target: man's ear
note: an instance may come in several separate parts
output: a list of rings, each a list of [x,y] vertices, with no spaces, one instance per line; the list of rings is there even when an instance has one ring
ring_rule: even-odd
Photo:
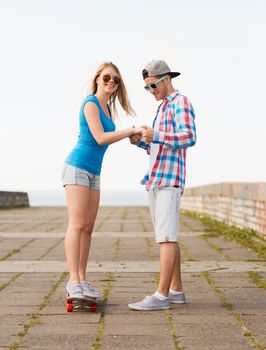
[[[165,80],[168,85],[171,81],[171,77],[168,75],[166,75]]]

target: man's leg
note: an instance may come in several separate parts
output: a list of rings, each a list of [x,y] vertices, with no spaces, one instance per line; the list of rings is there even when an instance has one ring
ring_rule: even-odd
[[[179,215],[181,192],[181,188],[166,188],[159,191],[157,194],[155,210],[156,232],[156,238],[157,242],[161,242],[160,245],[160,279],[157,291],[164,295],[168,295],[169,290],[170,288],[175,291],[182,292],[181,266],[180,249],[177,240],[179,232]],[[169,276],[170,271],[173,273]],[[166,240],[166,242],[162,241]]]
[[[181,273],[181,256],[179,244],[177,242],[177,248],[176,261],[175,261],[173,273],[171,282],[170,287],[173,290],[181,292],[183,291]]]
[[[170,286],[173,279],[173,276],[176,269],[177,251],[177,244],[174,242],[167,242],[163,243],[160,243],[160,278],[159,283],[157,288],[157,292],[158,292],[165,296],[168,296]]]
[[[156,241],[160,244],[160,278],[157,290],[154,294],[143,299],[142,301],[127,305],[134,310],[146,310],[169,309],[171,300],[168,296],[171,283],[178,259],[180,256],[177,244],[177,238],[179,222],[179,206],[181,194],[181,189],[170,187],[163,188],[158,191],[149,190],[150,209],[151,215],[155,230]]]

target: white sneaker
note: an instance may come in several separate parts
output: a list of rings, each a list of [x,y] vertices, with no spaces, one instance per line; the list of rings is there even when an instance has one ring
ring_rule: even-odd
[[[171,303],[181,304],[185,304],[186,302],[186,300],[185,293],[179,293],[176,295],[175,295],[170,292],[169,293],[168,297],[169,297]]]
[[[94,290],[94,289],[90,283],[88,282],[83,282],[85,283],[81,283],[81,288],[82,286],[83,293],[85,296],[86,297],[96,298],[96,299],[101,297],[101,293],[98,291]]]
[[[142,301],[134,303],[128,304],[128,307],[134,310],[143,310],[147,311],[152,310],[165,310],[170,308],[170,299],[168,298],[164,300],[163,301],[159,299],[153,294],[154,295],[149,296],[149,295],[145,297]]]
[[[68,282],[66,287],[67,293],[67,297],[79,299],[86,299],[86,297],[83,292],[83,288],[82,290],[81,284],[71,284]]]

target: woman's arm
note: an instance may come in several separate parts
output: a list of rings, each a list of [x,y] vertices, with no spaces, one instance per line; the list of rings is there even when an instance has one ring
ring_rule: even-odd
[[[102,124],[100,120],[99,110],[96,104],[92,102],[87,102],[84,107],[84,112],[88,125],[93,136],[99,145],[111,144],[121,140],[125,138],[141,132],[141,128],[130,128],[117,131],[109,132],[105,132],[103,128]]]

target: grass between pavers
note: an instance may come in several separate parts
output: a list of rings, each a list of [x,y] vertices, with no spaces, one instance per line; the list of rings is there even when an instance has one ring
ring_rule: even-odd
[[[198,259],[196,259],[191,255],[190,254],[188,250],[182,242],[181,241],[178,243],[182,252],[185,256],[186,261],[195,261]]]
[[[98,327],[96,333],[95,338],[92,344],[92,349],[94,350],[96,350],[100,349],[101,345],[100,341],[102,336],[104,335],[105,321],[105,314],[104,310],[101,314]],[[108,300],[109,295],[111,290],[113,287],[112,282],[114,281],[114,277],[112,272],[109,272],[108,274],[107,283],[104,285],[103,290],[103,303],[105,304]]]
[[[140,222],[143,229],[143,232],[150,232],[149,228],[148,227],[145,223],[141,222]]]
[[[18,272],[20,273],[17,273],[9,279],[9,281],[5,283],[0,286],[0,292],[7,287],[12,283],[20,276],[22,275],[22,272]]]
[[[224,294],[217,286],[214,279],[213,279],[207,271],[204,271],[199,274],[207,281],[207,282],[213,290],[218,296],[221,302],[221,306],[227,309],[234,317],[237,322],[241,328],[243,332],[244,337],[246,337],[253,348],[260,350],[265,350],[264,346],[260,343],[259,343],[255,337],[249,330],[246,326],[240,314],[235,311],[233,306],[227,299]]]
[[[37,260],[41,260],[42,259],[46,256],[55,248],[63,241],[64,241],[65,237],[62,238],[58,240],[60,241],[57,242],[48,249],[45,253],[40,256]]]
[[[3,261],[12,256],[21,252],[21,250],[30,244],[36,239],[34,238],[30,240],[22,245],[18,248],[14,249],[5,255],[6,256],[0,257],[0,261]]]
[[[230,260],[229,257],[223,254],[223,249],[216,245],[208,241],[208,237],[217,237],[224,234],[228,239],[236,241],[245,247],[254,251],[261,257],[264,259],[266,258],[264,243],[258,233],[253,230],[245,230],[230,226],[206,216],[203,216],[194,212],[182,211],[182,213],[190,217],[198,219],[206,226],[208,227],[208,233],[205,233],[202,237],[209,245],[213,249],[225,256],[226,260]],[[199,273],[208,283],[218,296],[221,302],[221,306],[227,309],[235,318],[242,330],[245,337],[247,337],[253,347],[259,350],[264,350],[264,346],[257,341],[254,336],[245,325],[241,315],[234,310],[234,306],[227,300],[224,294],[217,286],[214,280],[207,271],[206,271]],[[266,285],[257,272],[250,271],[246,273],[256,285],[261,288],[266,289]],[[189,252],[185,250],[185,256],[190,256]],[[197,260],[192,257],[191,256],[192,260]]]
[[[258,272],[252,271],[248,271],[247,273],[249,277],[258,287],[263,289],[266,290],[266,284],[260,276]]]
[[[176,333],[176,328],[175,324],[173,320],[173,314],[171,310],[166,310],[165,312],[166,320],[167,318],[168,329],[174,343],[175,349],[176,350],[184,350],[185,348],[181,345],[180,338]],[[155,282],[157,287],[160,278],[160,274],[159,272],[155,272],[153,276],[153,282]]]
[[[224,249],[213,243],[208,240],[208,239],[210,236],[204,234],[202,237],[206,242],[209,246],[210,247],[215,251],[223,255],[225,255],[224,253]],[[229,257],[225,257],[227,258],[228,261],[229,259]]]
[[[39,321],[40,315],[40,311],[48,304],[52,297],[55,293],[58,287],[65,278],[67,276],[67,272],[63,272],[60,276],[56,283],[54,284],[48,294],[44,296],[43,301],[41,304],[37,305],[39,309],[38,312],[34,313],[30,315],[30,320],[23,325],[23,331],[22,331],[17,334],[18,339],[19,340],[8,346],[8,350],[16,350],[20,348],[21,347],[20,345],[25,337],[26,336],[28,335],[30,329],[35,325],[41,322]]]
[[[151,242],[151,239],[146,237],[145,239],[146,247],[148,258],[148,259],[153,261],[155,258],[155,256],[153,250],[153,246]]]
[[[99,322],[94,341],[93,340],[92,346],[92,350],[96,350],[100,349],[101,345],[101,338],[104,334],[105,322],[105,313],[103,310],[101,313]],[[105,305],[108,300],[109,295],[113,287],[114,276],[112,272],[109,272],[107,277],[106,282],[103,287],[103,304]],[[114,260],[118,258],[120,252],[121,246],[121,238],[118,238],[115,243],[114,246],[114,251],[113,258]]]
[[[119,254],[121,246],[121,238],[118,238],[115,243],[115,249],[113,259],[116,260]]]
[[[235,226],[230,226],[220,221],[214,219],[208,216],[186,210],[182,210],[182,213],[187,216],[198,219],[207,227],[204,234],[205,237],[216,237],[222,235],[231,240],[235,241],[240,244],[246,248],[251,250],[258,254],[259,257],[266,260],[266,243],[259,233],[254,230],[250,229],[242,229]]]
[[[165,313],[168,323],[168,328],[171,336],[173,340],[175,346],[175,350],[182,350],[186,349],[181,345],[179,338],[181,338],[176,335],[176,328],[175,324],[173,320],[173,315],[171,311],[170,310],[166,310]]]

